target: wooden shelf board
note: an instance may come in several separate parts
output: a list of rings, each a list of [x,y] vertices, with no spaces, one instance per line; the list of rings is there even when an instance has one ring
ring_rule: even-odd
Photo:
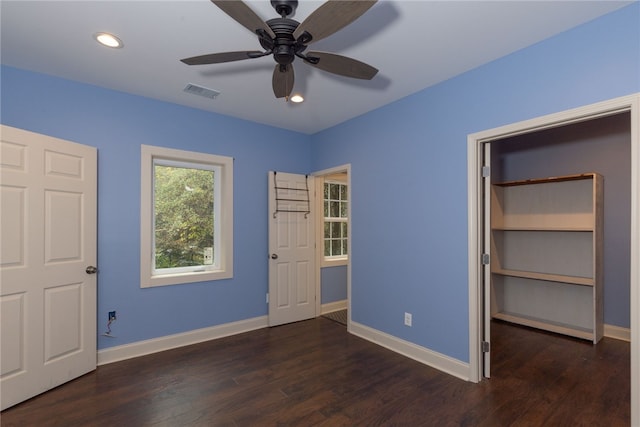
[[[574,228],[564,227],[551,227],[529,226],[492,226],[492,231],[538,231],[561,232],[592,232],[595,230],[591,227],[578,227]]]
[[[500,312],[501,313],[496,313],[491,317],[501,320],[526,326],[532,327],[575,337],[592,341],[594,340],[594,334],[591,330],[575,326],[557,323],[512,313]]]
[[[576,180],[589,179],[593,179],[596,174],[594,173],[586,173],[582,174],[570,175],[565,176],[523,180],[503,182],[495,183],[494,185],[506,187],[509,186],[525,185],[567,181]]]
[[[492,269],[491,273],[506,276],[525,278],[529,279],[565,283],[584,286],[595,286],[594,279],[590,278],[573,276],[569,276],[554,274],[542,273],[516,270],[496,269]]]

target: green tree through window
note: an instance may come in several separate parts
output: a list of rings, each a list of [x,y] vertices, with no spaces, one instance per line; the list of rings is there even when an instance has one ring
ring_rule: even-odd
[[[229,279],[233,277],[233,158],[206,153],[143,145],[141,146],[140,213],[140,284],[142,288]]]
[[[155,269],[160,269],[213,264],[214,256],[214,171],[189,167],[180,167],[154,164],[154,173],[155,263]]]

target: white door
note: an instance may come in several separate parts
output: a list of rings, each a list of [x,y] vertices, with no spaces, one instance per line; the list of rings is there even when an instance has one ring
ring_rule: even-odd
[[[0,143],[0,233],[1,241],[0,264],[0,407],[4,409],[95,369],[96,365],[96,275],[89,267],[96,266],[97,201],[97,149],[2,125]]]
[[[484,321],[482,350],[483,358],[483,376],[490,379],[490,363],[491,355],[490,350],[491,302],[491,270],[490,266],[491,252],[491,187],[490,164],[490,142],[483,144],[483,165],[482,172],[484,213],[483,218],[483,254],[487,256],[483,256],[483,294],[484,298],[483,309],[483,323]]]
[[[313,177],[279,172],[269,172],[269,321],[269,325],[274,326],[316,317],[315,298],[315,245],[313,211],[313,193],[314,186]]]

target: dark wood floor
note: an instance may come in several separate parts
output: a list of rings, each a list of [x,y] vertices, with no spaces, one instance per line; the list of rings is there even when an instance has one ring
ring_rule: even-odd
[[[587,342],[500,323],[493,324],[493,377],[479,384],[465,382],[348,334],[345,327],[331,320],[318,319],[256,331],[99,367],[96,371],[5,411],[1,415],[1,426],[343,426],[624,426],[630,424],[630,347],[628,343],[605,338],[596,347]]]

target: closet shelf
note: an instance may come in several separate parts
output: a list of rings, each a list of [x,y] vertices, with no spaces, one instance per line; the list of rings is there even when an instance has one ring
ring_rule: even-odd
[[[540,319],[533,317],[507,312],[499,312],[493,314],[493,318],[530,327],[547,330],[553,332],[588,340],[592,340],[594,334],[593,330],[563,323],[549,321],[548,319]]]
[[[590,173],[577,174],[552,177],[538,178],[522,180],[500,182],[493,184],[501,187],[518,186],[528,185],[535,184],[544,184],[558,182],[565,182],[569,181],[591,179],[597,174],[589,172]]]
[[[593,227],[564,227],[542,226],[494,226],[491,230],[498,231],[551,231],[556,232],[560,231],[573,232],[593,232]]]
[[[492,269],[490,273],[506,276],[554,282],[576,284],[574,285],[595,286],[595,282],[593,278],[563,275],[559,274],[542,273],[536,272],[502,269]]]

